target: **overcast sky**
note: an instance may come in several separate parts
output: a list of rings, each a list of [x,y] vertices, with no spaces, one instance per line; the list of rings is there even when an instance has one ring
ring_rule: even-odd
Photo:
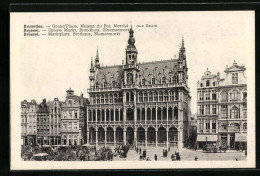
[[[138,52],[138,62],[145,62],[159,60],[170,59],[178,55],[181,39],[184,35],[187,58],[189,80],[188,83],[191,90],[192,99],[191,104],[192,114],[196,113],[196,84],[208,67],[213,74],[219,72],[223,78],[226,65],[231,66],[234,60],[240,65],[244,64],[248,69],[248,62],[254,62],[254,12],[245,11],[243,12],[235,11],[237,12],[173,12],[103,13],[16,13],[11,15],[11,78],[16,81],[11,81],[11,87],[15,87],[17,100],[18,101],[35,99],[39,104],[44,97],[48,100],[52,100],[57,97],[64,102],[67,90],[71,87],[78,96],[81,92],[88,97],[87,90],[89,87],[89,70],[91,57],[95,58],[97,44],[99,49],[99,54],[101,65],[120,65],[125,58],[125,50],[127,43],[129,32],[123,32],[118,36],[94,37],[49,37],[45,36],[37,37],[23,37],[23,25],[38,24],[44,25],[61,24],[132,24]],[[157,28],[137,28],[136,25],[147,25],[145,24],[157,25]]]

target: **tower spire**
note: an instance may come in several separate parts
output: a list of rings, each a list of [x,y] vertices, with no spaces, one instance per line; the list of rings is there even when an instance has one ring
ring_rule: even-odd
[[[100,68],[99,58],[98,47],[97,45],[97,49],[95,61],[95,66],[96,68]]]
[[[90,72],[94,72],[93,59],[91,56],[91,63]]]
[[[185,49],[184,44],[184,37],[182,35],[182,43],[181,48],[184,49]]]

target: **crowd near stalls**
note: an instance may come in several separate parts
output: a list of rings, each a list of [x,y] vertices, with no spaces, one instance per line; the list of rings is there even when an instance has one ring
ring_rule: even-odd
[[[126,157],[129,149],[129,147],[124,145],[115,147],[114,151],[112,149],[108,147],[104,147],[96,148],[96,146],[87,146],[71,145],[67,146],[63,145],[55,146],[45,145],[33,146],[27,145],[29,146],[22,146],[22,149],[21,156],[24,161],[112,161],[114,157]]]

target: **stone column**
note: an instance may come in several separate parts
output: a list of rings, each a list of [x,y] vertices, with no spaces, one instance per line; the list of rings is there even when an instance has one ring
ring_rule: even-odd
[[[121,108],[119,108],[118,111],[119,115],[118,113],[119,119],[118,119],[120,123],[121,113]]]
[[[167,126],[168,124],[168,101],[167,104],[166,111],[167,117],[166,115]]]
[[[116,121],[115,110],[115,106],[113,109],[113,117],[114,115],[113,119],[114,123]]]
[[[179,131],[178,136],[179,134],[178,139],[178,148],[183,148],[183,129],[179,128]]]
[[[98,120],[97,115],[97,109],[95,109],[95,117],[96,119],[95,120],[97,124],[97,118]]]
[[[109,108],[109,117],[108,115],[109,119],[108,117],[110,123],[111,119],[111,110]]]
[[[156,132],[155,139],[156,149],[157,147],[157,136],[158,130],[156,128],[155,132]]]
[[[135,146],[137,146],[137,128],[134,128],[134,136]]]
[[[89,130],[87,128],[87,144],[89,144]]]
[[[98,145],[98,130],[96,130],[96,149]]]
[[[169,139],[168,132],[169,134],[169,129],[167,127],[166,132],[166,146],[168,150],[169,143]]]
[[[148,143],[147,139],[148,131],[146,128],[145,133],[145,148],[147,148],[147,141]]]
[[[94,113],[92,108],[91,113],[92,115],[91,118],[92,123],[94,119]]]
[[[145,107],[145,124],[147,120],[147,107]]]
[[[106,110],[106,108],[104,112],[105,112],[104,114],[105,118],[104,120],[106,123]]]
[[[227,134],[227,141],[228,149],[230,149],[230,134]]]
[[[113,130],[114,134],[114,146],[116,146],[116,128]]]
[[[156,124],[157,122],[157,105],[155,108],[156,112],[156,117],[155,115],[156,119]]]
[[[124,127],[123,132],[123,142],[125,146],[126,144],[126,129]]]
[[[107,145],[107,130],[106,129],[104,130],[105,134],[105,148]]]
[[[212,133],[212,120],[210,118],[209,125],[210,133]]]

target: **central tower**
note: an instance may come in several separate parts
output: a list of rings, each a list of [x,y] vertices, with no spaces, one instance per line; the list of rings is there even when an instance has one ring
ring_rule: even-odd
[[[127,85],[135,84],[137,81],[137,72],[139,72],[139,69],[137,65],[137,55],[138,53],[135,44],[134,32],[131,25],[131,27],[129,31],[129,35],[128,44],[126,50],[126,63],[124,66],[124,84]]]

